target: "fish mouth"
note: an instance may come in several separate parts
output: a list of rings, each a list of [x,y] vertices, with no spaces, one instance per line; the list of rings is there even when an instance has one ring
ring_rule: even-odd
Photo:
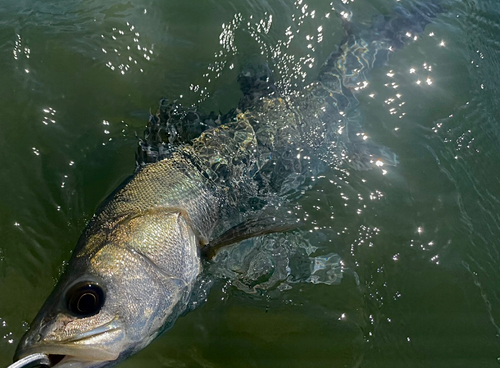
[[[47,355],[49,359],[51,368],[92,368],[101,366],[110,361],[116,360],[122,351],[122,345],[119,340],[123,340],[123,332],[121,328],[113,327],[109,324],[91,331],[85,332],[76,336],[69,340],[51,342],[41,341],[33,345],[24,347],[16,352],[15,360],[19,360],[31,354],[40,353]]]
[[[82,349],[80,353],[73,348],[55,347],[57,346],[39,346],[41,347],[26,350],[19,354],[16,358],[21,359],[26,356],[36,353],[44,353],[49,359],[51,368],[91,368],[98,367],[118,358],[118,354],[111,354],[98,349]]]

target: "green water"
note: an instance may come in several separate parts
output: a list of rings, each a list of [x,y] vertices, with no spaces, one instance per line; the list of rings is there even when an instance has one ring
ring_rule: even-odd
[[[386,66],[373,71],[368,87],[358,95],[367,135],[398,153],[400,164],[383,175],[381,171],[339,173],[331,169],[298,202],[307,222],[301,236],[317,248],[313,256],[339,254],[347,270],[340,284],[289,282],[290,289],[275,285],[255,294],[240,290],[227,278],[216,279],[207,303],[178,320],[174,327],[146,349],[119,366],[128,367],[498,367],[500,363],[500,167],[500,110],[496,102],[500,77],[500,6],[494,1],[446,1],[446,8],[416,41],[394,54]],[[240,96],[236,79],[239,71],[250,59],[274,62],[278,85],[283,91],[299,88],[313,80],[321,64],[342,37],[340,20],[329,1],[144,1],[3,1],[0,7],[0,154],[2,158],[0,185],[0,367],[9,365],[18,341],[58,278],[80,233],[102,199],[134,170],[135,133],[140,135],[161,97],[199,104],[205,110],[225,111],[236,105]],[[396,0],[358,0],[349,5],[357,22],[368,22],[375,14],[388,14]],[[338,11],[341,1],[332,3]]]

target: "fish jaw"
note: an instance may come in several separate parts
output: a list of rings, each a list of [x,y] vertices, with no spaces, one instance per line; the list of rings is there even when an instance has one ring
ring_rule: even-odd
[[[95,368],[113,365],[117,362],[118,357],[114,354],[110,354],[98,348],[88,348],[76,349],[72,346],[56,345],[41,345],[36,347],[32,347],[28,350],[19,352],[19,355],[16,355],[15,360],[19,360],[28,355],[38,353],[46,354],[51,362],[51,368]]]
[[[51,362],[51,367],[62,368],[94,368],[112,365],[121,360],[119,356],[124,356],[126,352],[124,331],[119,325],[117,320],[113,320],[94,329],[77,334],[68,339],[63,340],[55,338],[57,330],[47,336],[42,340],[40,334],[36,331],[28,331],[18,348],[15,357],[15,361],[31,354],[40,353],[47,354]],[[60,324],[65,324],[64,316],[59,315]]]

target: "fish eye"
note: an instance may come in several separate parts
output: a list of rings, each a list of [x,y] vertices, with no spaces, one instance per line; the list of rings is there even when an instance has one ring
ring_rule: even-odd
[[[81,317],[88,317],[97,314],[100,310],[104,303],[104,292],[101,287],[95,284],[86,282],[74,285],[67,294],[67,307],[70,312],[76,316]]]

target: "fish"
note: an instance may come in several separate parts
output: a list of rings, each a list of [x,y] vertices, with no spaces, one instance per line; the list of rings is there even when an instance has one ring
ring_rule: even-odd
[[[363,138],[356,92],[367,83],[370,70],[385,63],[392,53],[410,41],[406,33],[419,34],[443,9],[436,1],[399,6],[388,16],[376,17],[370,26],[362,26],[346,21],[344,39],[328,58],[315,81],[305,88],[282,95],[275,86],[271,69],[264,64],[240,73],[239,81],[243,95],[237,107],[225,114],[203,114],[195,108],[185,108],[179,103],[162,100],[157,114],[152,116],[137,151],[135,172],[105,199],[82,232],[66,269],[18,345],[15,361],[36,354],[46,354],[53,368],[95,368],[112,366],[141,350],[174,324],[178,317],[187,311],[193,288],[202,273],[204,262],[213,258],[220,248],[250,238],[274,232],[290,231],[301,224],[287,217],[287,208],[310,184],[307,179],[333,166],[367,170],[383,165],[397,165],[397,157],[391,150]]]

